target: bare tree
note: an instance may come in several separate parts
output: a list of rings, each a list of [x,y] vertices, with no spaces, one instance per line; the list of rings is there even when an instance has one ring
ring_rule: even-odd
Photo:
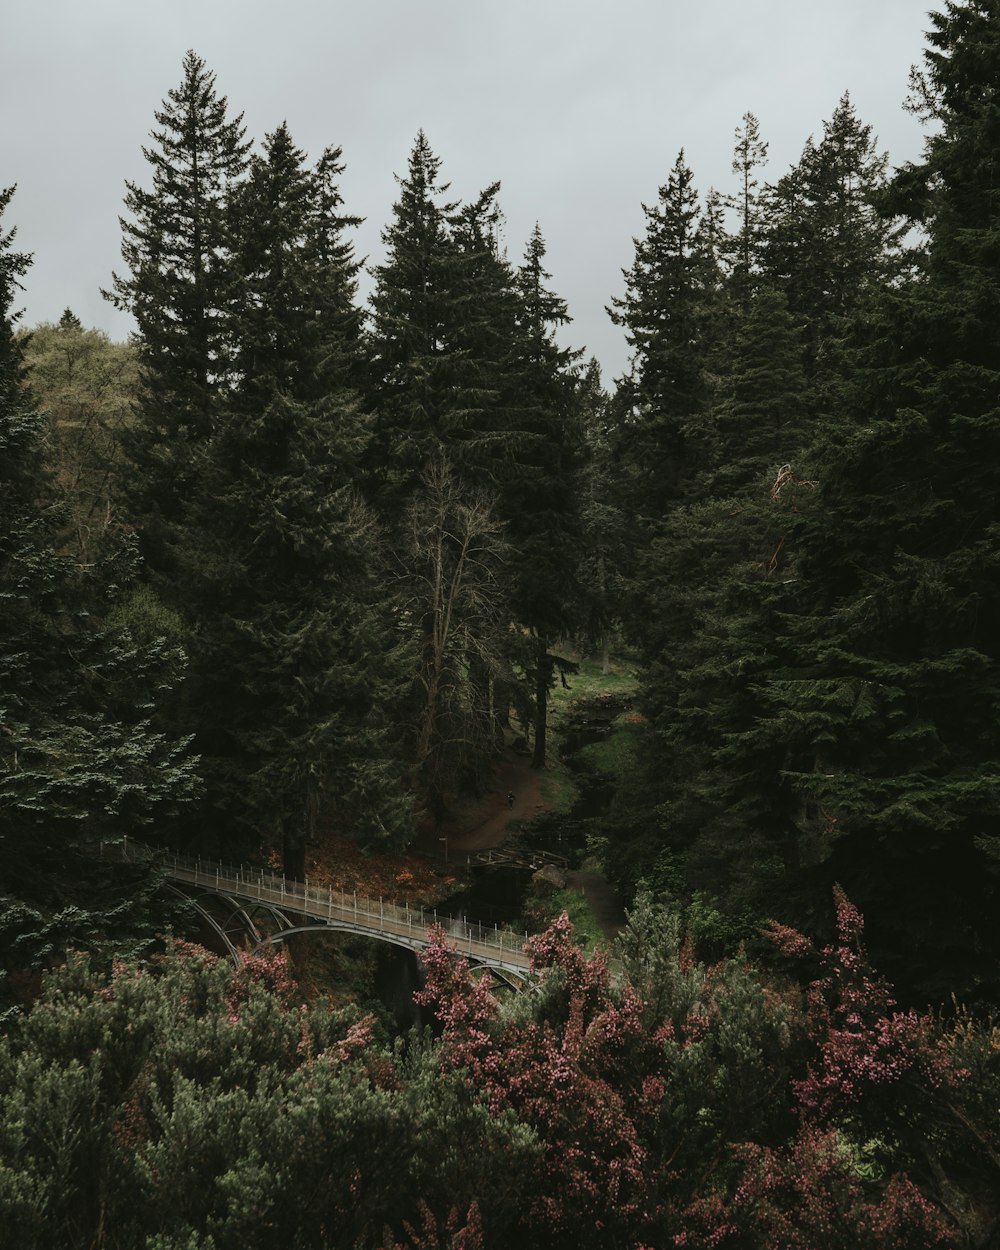
[[[508,555],[501,522],[495,517],[489,496],[466,490],[443,459],[425,471],[420,489],[407,514],[406,549],[399,553],[407,592],[407,619],[419,635],[419,693],[414,726],[414,763],[431,809],[437,817],[444,812],[446,792],[470,780],[495,748],[495,712],[491,704],[497,677],[509,678],[504,642],[510,626],[504,573]]]

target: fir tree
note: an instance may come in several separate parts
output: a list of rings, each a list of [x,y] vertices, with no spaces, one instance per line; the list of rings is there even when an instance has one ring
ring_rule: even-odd
[[[194,631],[190,705],[198,714],[212,801],[222,828],[254,840],[263,832],[284,843],[286,873],[303,876],[305,847],[323,820],[368,840],[406,839],[409,827],[387,716],[399,696],[390,603],[377,601],[382,541],[354,486],[370,435],[370,424],[348,382],[354,370],[359,318],[354,300],[357,266],[345,231],[357,220],[342,214],[335,177],[341,167],[338,150],[327,150],[313,172],[284,125],[266,138],[263,155],[255,157],[233,213],[240,224],[237,263],[244,297],[234,313],[235,369],[233,388],[204,461],[202,491],[190,513],[189,615]]]
[[[132,314],[137,322],[142,386],[136,422],[122,442],[134,469],[124,484],[128,517],[138,524],[144,556],[165,592],[169,592],[178,547],[183,545],[184,510],[197,477],[198,456],[216,428],[219,408],[233,374],[232,312],[237,296],[228,205],[231,189],[243,175],[249,150],[240,116],[229,118],[227,99],[216,92],[214,75],[191,50],[184,57],[182,83],[165,98],[144,156],[151,166],[152,186],[127,183],[122,253],[128,272],[115,276],[108,298],[119,308]]]
[[[732,170],[739,180],[738,192],[728,198],[728,202],[736,211],[739,227],[735,235],[732,266],[733,283],[738,292],[749,292],[752,286],[754,274],[758,271],[763,227],[758,180],[755,172],[767,163],[768,144],[760,138],[759,119],[751,112],[746,112],[742,119],[742,127],[736,130]]]
[[[565,302],[545,285],[551,276],[544,268],[545,243],[537,223],[527,244],[517,279],[520,315],[518,325],[518,388],[521,398],[520,425],[531,437],[514,457],[514,479],[503,494],[508,534],[515,557],[512,604],[516,619],[531,630],[536,642],[533,667],[534,713],[533,768],[545,765],[548,693],[556,671],[567,672],[574,666],[550,652],[551,643],[571,632],[578,618],[581,595],[577,578],[580,529],[578,490],[582,438],[576,398],[576,379],[570,368],[580,353],[558,345],[555,331],[570,320]]]
[[[811,387],[810,408],[816,413],[837,417],[844,406],[846,380],[855,368],[854,343],[863,337],[864,306],[899,270],[899,227],[878,212],[877,202],[885,183],[888,157],[879,151],[872,128],[860,120],[847,93],[823,128],[821,141],[808,140],[798,164],[763,193],[764,224],[761,265],[768,281],[785,293],[791,312],[800,323],[805,366]]]
[[[448,186],[440,182],[440,165],[422,132],[418,135],[385,238],[389,256],[376,272],[371,343],[376,434],[370,459],[378,506],[400,555],[400,585],[421,659],[410,714],[415,770],[438,814],[444,802],[444,780],[480,787],[497,746],[497,722],[504,719],[512,678],[508,648],[495,624],[504,614],[506,589],[487,558],[473,598],[481,605],[465,614],[463,635],[448,629],[452,649],[461,635],[466,655],[447,654],[448,679],[442,683],[441,598],[437,580],[446,570],[465,569],[470,532],[484,537],[508,518],[502,497],[516,471],[525,446],[537,438],[525,427],[516,366],[517,302],[512,271],[497,246],[499,184],[490,184],[474,202],[463,206],[446,199]],[[435,538],[431,533],[435,522],[444,527]]]
[[[921,105],[938,124],[926,142],[923,162],[900,170],[890,189],[889,205],[925,231],[915,282],[883,299],[858,425],[849,438],[832,438],[817,455],[818,523],[803,537],[804,573],[814,581],[813,611],[795,623],[793,637],[809,680],[784,699],[784,720],[811,721],[819,767],[789,777],[810,804],[832,814],[838,835],[830,868],[867,905],[874,948],[898,960],[905,950],[907,980],[929,995],[951,990],[996,997],[996,860],[989,857],[1000,798],[994,725],[1000,679],[1000,605],[997,588],[996,464],[1000,259],[995,239],[996,203],[992,162],[1000,133],[992,86],[1000,69],[1000,24],[995,4],[971,0],[933,15],[924,72],[917,76]]]
[[[926,232],[913,256],[914,281],[857,297],[862,255],[877,277],[899,221],[876,222],[864,196],[856,202],[853,233],[840,191],[829,195],[816,223],[842,221],[842,254],[832,224],[803,283],[789,288],[795,317],[821,306],[811,282],[825,268],[831,313],[813,321],[806,340],[812,394],[808,437],[789,430],[799,449],[774,477],[773,551],[756,577],[725,583],[724,611],[707,613],[699,661],[682,680],[689,692],[684,742],[708,768],[695,783],[672,792],[688,798],[688,828],[700,824],[688,851],[688,869],[719,881],[732,902],[747,895],[739,880],[749,863],[763,904],[820,923],[827,886],[838,879],[865,905],[873,948],[913,997],[996,997],[995,862],[989,855],[998,805],[994,725],[998,686],[995,497],[997,252],[993,240],[992,153],[997,122],[988,96],[979,88],[997,73],[1000,39],[993,5],[953,4],[935,18],[921,89],[923,103],[940,124],[928,140],[923,161],[897,174],[884,201]],[[855,169],[870,140],[836,148]],[[860,134],[844,112],[844,133]]]
[[[700,227],[702,214],[691,172],[681,151],[654,207],[643,205],[647,226],[645,238],[635,240],[635,262],[625,274],[626,296],[613,300],[610,314],[615,323],[624,326],[632,356],[630,374],[625,384],[633,412],[621,429],[621,451],[634,473],[634,510],[645,526],[664,516],[671,504],[682,497],[687,480],[700,461],[701,422],[710,396],[703,348],[706,335],[706,306],[717,281],[717,263]]]
[[[604,390],[597,361],[591,357],[580,379],[578,396],[583,442],[580,482],[580,511],[581,539],[578,578],[582,592],[582,635],[587,645],[597,644],[601,649],[603,675],[610,671],[610,634],[620,620],[621,572],[628,540],[628,530],[621,504],[619,476],[611,441],[613,420],[610,395]]]
[[[375,270],[376,288],[372,298],[373,394],[378,415],[375,441],[370,462],[381,493],[386,499],[383,509],[399,516],[399,503],[408,499],[420,477],[461,432],[466,411],[462,396],[456,397],[450,383],[456,354],[452,340],[457,318],[451,295],[457,258],[448,223],[458,204],[445,199],[450,185],[439,183],[440,163],[421,130],[410,154],[406,178],[397,178],[400,189],[391,224],[382,232],[387,251],[386,263]]]

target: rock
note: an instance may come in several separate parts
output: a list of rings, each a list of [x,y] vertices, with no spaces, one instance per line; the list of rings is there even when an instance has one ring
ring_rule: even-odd
[[[554,864],[547,864],[532,874],[532,881],[536,894],[551,894],[566,887],[568,880],[567,874]]]

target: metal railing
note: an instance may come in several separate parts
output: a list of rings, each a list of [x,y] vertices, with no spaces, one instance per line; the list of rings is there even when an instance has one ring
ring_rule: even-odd
[[[188,857],[125,839],[119,844],[102,847],[102,854],[112,854],[133,862],[155,862],[175,881],[309,918],[320,923],[418,949],[429,946],[428,929],[441,926],[454,949],[476,963],[524,974],[531,963],[523,948],[529,936],[495,925],[492,929],[465,919],[438,913],[436,909],[415,908],[317,886],[288,880],[263,870]]]

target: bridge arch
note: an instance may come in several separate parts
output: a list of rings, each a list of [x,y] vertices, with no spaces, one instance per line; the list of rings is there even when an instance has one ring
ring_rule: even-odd
[[[417,954],[430,944],[427,940],[408,939],[402,936],[379,933],[347,923],[318,921],[311,923],[282,929],[262,939],[253,949],[257,952],[269,945],[278,945],[288,938],[302,934],[313,935],[332,932],[348,933],[367,939],[393,945]],[[527,968],[517,970],[491,963],[484,959],[479,959],[474,955],[465,955],[471,963],[486,970],[504,985],[510,988],[521,988],[527,980]],[[460,948],[456,948],[456,954],[466,954]]]

